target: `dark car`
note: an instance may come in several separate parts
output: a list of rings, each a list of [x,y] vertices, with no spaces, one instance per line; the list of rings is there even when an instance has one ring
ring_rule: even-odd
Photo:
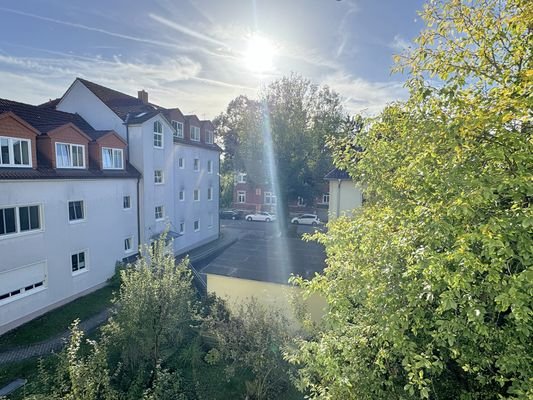
[[[226,211],[221,211],[220,214],[219,213],[221,219],[229,219],[236,220],[242,218],[242,216],[240,212],[233,210],[224,210]]]

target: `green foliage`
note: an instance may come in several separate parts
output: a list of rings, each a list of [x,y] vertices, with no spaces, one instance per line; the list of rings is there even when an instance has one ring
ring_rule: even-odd
[[[330,224],[328,234],[316,236],[327,248],[328,266],[324,275],[309,282],[298,280],[308,291],[321,293],[328,301],[327,325],[313,339],[299,342],[299,350],[288,355],[291,362],[303,364],[299,384],[317,398],[399,399],[404,398],[467,399],[528,398],[533,397],[533,323],[533,216],[531,212],[533,155],[531,114],[532,64],[531,5],[524,1],[450,1],[430,1],[422,13],[428,27],[417,40],[418,47],[400,58],[401,66],[410,70],[410,99],[404,104],[391,105],[348,142],[337,142],[336,163],[367,188],[368,203],[353,219],[341,218]]]
[[[259,100],[253,100],[241,95],[229,104],[226,112],[217,117],[215,124],[224,141],[224,153],[223,170],[230,174],[236,171],[246,171],[248,180],[253,184],[274,183],[270,174],[271,162],[277,169],[277,176],[279,183],[278,204],[286,204],[286,200],[301,196],[310,201],[321,189],[324,175],[331,167],[331,157],[325,146],[328,136],[339,136],[345,132],[345,121],[339,95],[327,86],[317,86],[299,75],[293,74],[275,81],[263,89]]]
[[[211,362],[215,363],[222,359],[226,361],[226,373],[229,378],[245,369],[252,374],[251,379],[245,382],[247,395],[252,399],[268,399],[275,398],[288,389],[290,385],[289,367],[283,358],[282,349],[289,343],[288,321],[276,310],[269,310],[254,299],[242,305],[234,315],[228,314],[222,306],[215,304],[212,311],[204,320],[204,329],[216,339],[216,348],[210,351],[207,357]]]

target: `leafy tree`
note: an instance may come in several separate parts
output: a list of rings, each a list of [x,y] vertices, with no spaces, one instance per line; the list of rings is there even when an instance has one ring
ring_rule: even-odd
[[[282,348],[289,342],[288,321],[276,310],[270,310],[260,304],[253,298],[251,301],[242,305],[235,314],[228,313],[224,305],[219,302],[213,302],[210,313],[204,319],[204,329],[216,340],[216,346],[206,355],[206,360],[211,363],[216,363],[223,359],[227,364],[226,371],[229,378],[237,373],[247,372],[252,374],[252,379],[246,381],[246,393],[252,399],[268,399],[275,398],[287,389],[290,384],[288,363],[283,359]]]
[[[339,95],[326,86],[319,87],[299,75],[293,74],[275,81],[263,89],[259,100],[252,100],[240,95],[230,103],[226,112],[220,115],[215,121],[224,142],[224,162],[234,170],[246,170],[250,182],[258,184],[277,184],[278,205],[283,205],[278,211],[282,214],[286,213],[287,201],[302,195],[306,200],[311,200],[321,189],[324,175],[331,167],[331,159],[325,145],[328,137],[341,135],[345,129],[345,120]]]
[[[308,291],[321,293],[328,301],[327,325],[311,339],[299,341],[299,351],[287,355],[290,360],[301,365],[299,384],[317,398],[399,399],[404,398],[464,399],[533,398],[533,320],[533,216],[531,211],[533,158],[531,111],[532,76],[533,16],[531,2],[518,0],[434,0],[427,3],[422,14],[427,26],[417,39],[417,47],[398,58],[400,68],[408,69],[410,97],[406,103],[391,105],[351,139],[337,142],[336,164],[350,171],[352,177],[367,187],[368,202],[353,219],[341,218],[330,224],[328,235],[317,235],[328,251],[328,267],[323,275],[311,281],[297,280]]]

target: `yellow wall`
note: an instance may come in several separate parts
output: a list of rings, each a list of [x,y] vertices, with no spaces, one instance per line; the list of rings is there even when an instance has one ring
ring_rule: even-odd
[[[212,274],[207,274],[207,290],[228,301],[229,308],[234,310],[238,307],[240,303],[245,302],[254,297],[262,304],[267,306],[277,307],[287,317],[295,324],[296,320],[294,310],[291,304],[291,296],[298,295],[302,289],[292,286],[281,284],[244,279]],[[313,295],[306,300],[305,305],[313,321],[319,321],[324,314],[326,303],[324,299],[317,295]]]
[[[362,206],[362,193],[361,188],[354,184],[354,182],[350,180],[341,180],[340,185],[340,203],[339,200],[339,180],[329,180],[329,192],[330,196],[329,207],[329,221],[339,216],[344,216],[342,215],[351,216],[352,214],[352,210]]]

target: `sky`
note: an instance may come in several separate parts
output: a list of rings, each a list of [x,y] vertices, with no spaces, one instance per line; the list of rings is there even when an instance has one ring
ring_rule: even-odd
[[[342,96],[345,108],[349,113],[376,114],[388,103],[406,98],[407,93],[403,86],[406,76],[392,73],[393,57],[410,45],[423,26],[417,12],[422,9],[423,0],[144,0],[1,0],[0,5],[0,97],[32,104],[38,104],[61,96],[77,76],[134,96],[141,89],[148,91],[150,102],[166,107],[178,107],[186,114],[196,113],[200,118],[212,118],[224,111],[231,100],[241,94],[257,98],[260,89],[272,81],[292,72],[301,74],[315,83],[329,85]]]

